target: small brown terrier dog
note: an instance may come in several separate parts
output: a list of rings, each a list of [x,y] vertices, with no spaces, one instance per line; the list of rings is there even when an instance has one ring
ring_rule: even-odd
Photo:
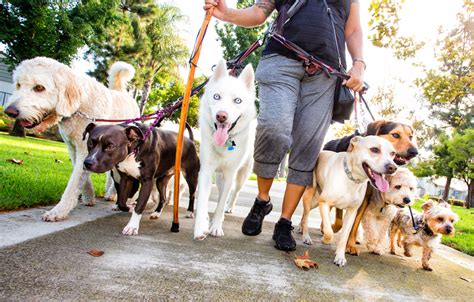
[[[396,254],[395,249],[395,238],[398,233],[398,238],[397,242],[398,246],[403,246],[404,250],[404,255],[408,257],[412,256],[411,247],[415,245],[423,247],[422,262],[422,268],[428,271],[432,271],[429,262],[432,252],[440,242],[441,238],[441,234],[452,236],[455,234],[454,223],[458,221],[458,215],[451,211],[451,207],[447,202],[443,201],[436,203],[432,200],[428,200],[422,205],[423,213],[414,212],[413,217],[417,226],[420,226],[415,233],[410,215],[407,211],[399,210],[397,214],[392,222],[390,230],[390,250],[392,254]]]

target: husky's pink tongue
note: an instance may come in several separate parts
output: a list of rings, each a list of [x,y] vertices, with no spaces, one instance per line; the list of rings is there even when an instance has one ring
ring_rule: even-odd
[[[216,145],[223,146],[227,140],[228,138],[228,129],[230,128],[230,124],[219,124],[217,125],[217,129],[214,133],[213,136],[214,142]]]
[[[375,184],[379,191],[384,192],[388,191],[389,187],[389,184],[387,180],[381,175],[376,173],[372,173],[373,176],[375,180]]]

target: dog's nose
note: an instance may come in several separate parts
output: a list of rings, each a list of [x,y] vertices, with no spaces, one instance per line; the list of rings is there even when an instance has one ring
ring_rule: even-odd
[[[393,163],[389,163],[385,165],[385,168],[388,174],[393,174],[397,170],[397,166]]]
[[[451,234],[451,233],[453,230],[452,226],[448,225],[445,227],[446,233],[447,234]]]
[[[16,108],[12,106],[8,106],[5,110],[4,112],[9,116],[15,118],[19,115],[19,112],[17,108],[16,110]]]
[[[84,167],[87,169],[85,170],[89,170],[92,167],[93,163],[94,162],[90,159],[85,159],[84,162]]]
[[[216,120],[221,123],[223,123],[227,120],[228,116],[226,112],[220,111],[218,112],[217,112],[216,116]]]
[[[410,148],[409,148],[407,152],[410,157],[415,157],[418,153],[418,152],[417,148],[413,147],[412,147]]]
[[[410,198],[406,197],[405,198],[404,196],[403,201],[405,204],[409,204],[411,202]]]

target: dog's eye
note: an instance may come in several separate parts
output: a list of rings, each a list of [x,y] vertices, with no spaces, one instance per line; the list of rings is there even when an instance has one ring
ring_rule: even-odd
[[[396,152],[391,152],[390,155],[391,157],[395,157],[396,156]]]
[[[213,99],[216,100],[220,100],[221,98],[221,96],[217,93],[213,95]]]
[[[242,100],[239,98],[235,98],[233,101],[235,102],[233,103],[240,104],[242,103]]]
[[[412,187],[409,188],[411,192],[412,191],[415,189]]]
[[[409,136],[409,140],[412,141],[413,140],[413,136]]]
[[[20,89],[21,86],[20,83],[16,83],[16,88],[19,89]]]
[[[443,217],[439,217],[437,218],[438,222],[443,222],[444,221]]]
[[[110,151],[114,149],[115,147],[115,145],[111,144],[110,144],[106,146],[105,151]]]
[[[381,152],[380,151],[379,148],[375,147],[371,147],[373,148],[370,148],[370,151],[377,154]]]
[[[37,85],[33,87],[33,89],[34,91],[40,93],[38,92],[43,92],[45,89],[45,87],[41,85]]]
[[[395,138],[399,139],[400,137],[401,136],[397,133],[392,133],[392,136]]]
[[[394,188],[398,190],[400,190],[401,189],[401,185],[396,185]]]

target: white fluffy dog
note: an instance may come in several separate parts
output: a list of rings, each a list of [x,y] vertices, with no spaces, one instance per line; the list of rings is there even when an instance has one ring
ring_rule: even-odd
[[[73,171],[60,201],[54,208],[43,215],[43,221],[59,221],[65,219],[70,211],[77,205],[79,194],[82,193],[82,199],[85,204],[93,205],[95,203],[94,192],[89,173],[83,170],[83,162],[88,153],[86,143],[83,139],[83,132],[87,125],[94,119],[127,119],[139,116],[139,110],[137,104],[126,91],[126,84],[134,77],[134,67],[121,61],[113,64],[109,72],[109,89],[89,76],[75,72],[67,66],[52,59],[43,57],[38,57],[33,59],[24,61],[18,65],[13,74],[14,84],[16,88],[5,111],[9,115],[16,117],[24,127],[31,128],[44,129],[54,124],[59,124],[59,131],[68,148],[70,158],[73,165]]]
[[[194,239],[203,240],[209,233],[213,236],[224,236],[222,227],[226,203],[229,201],[229,210],[232,208],[245,181],[248,177],[253,163],[253,147],[255,136],[256,120],[254,74],[251,64],[247,65],[238,78],[228,75],[225,61],[221,60],[216,67],[214,74],[207,85],[200,103],[200,121],[201,134],[200,157],[201,165],[198,183],[198,192],[194,230]],[[210,228],[208,214],[208,204],[214,171],[217,173],[216,182],[219,192],[218,203]],[[232,186],[234,188],[231,196]]]
[[[365,243],[369,252],[379,255],[383,252],[382,244],[387,236],[390,224],[397,213],[397,207],[401,208],[412,205],[414,201],[417,185],[416,178],[411,171],[406,168],[398,168],[396,174],[385,176],[389,183],[389,188],[387,192],[381,192],[375,189],[372,195],[366,212],[362,220]]]

